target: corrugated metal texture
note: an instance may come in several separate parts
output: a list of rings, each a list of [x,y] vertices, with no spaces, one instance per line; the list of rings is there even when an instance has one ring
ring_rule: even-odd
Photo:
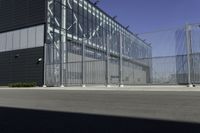
[[[0,0],[0,32],[2,32],[16,29],[29,26],[45,23],[45,0]]]
[[[37,85],[43,85],[43,60],[42,62],[38,62],[39,57],[40,58],[43,58],[43,47],[37,47],[39,48],[35,48],[20,50],[18,50],[6,52],[0,52],[0,85],[8,85],[9,83],[22,82],[37,82]]]
[[[17,30],[10,31],[2,33],[0,33],[0,52],[11,51],[22,49],[38,47],[40,47],[44,45],[44,25],[37,25],[39,26],[35,26],[21,29]]]

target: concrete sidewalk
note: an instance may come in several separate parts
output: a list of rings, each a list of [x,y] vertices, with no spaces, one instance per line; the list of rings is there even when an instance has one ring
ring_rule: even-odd
[[[121,87],[113,86],[109,87],[101,86],[93,86],[79,87],[76,86],[72,87],[37,87],[25,88],[27,87],[21,88],[16,88],[4,87],[0,87],[0,90],[8,89],[11,90],[72,90],[70,91],[75,90],[73,91],[79,90],[92,91],[90,90],[105,91],[184,91],[189,92],[200,91],[200,86],[194,87],[178,86],[129,86]]]

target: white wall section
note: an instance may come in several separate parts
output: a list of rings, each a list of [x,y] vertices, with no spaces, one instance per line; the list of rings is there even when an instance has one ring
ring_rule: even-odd
[[[31,27],[8,32],[0,33],[0,52],[16,50],[30,48],[39,47],[44,45],[44,25],[38,25],[40,26],[35,26]]]

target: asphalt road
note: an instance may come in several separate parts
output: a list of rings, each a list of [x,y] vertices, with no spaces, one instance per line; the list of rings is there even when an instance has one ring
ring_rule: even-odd
[[[189,132],[192,130],[200,132],[200,92],[162,92],[128,91],[94,91],[90,90],[86,91],[78,90],[58,90],[60,91],[52,90],[4,90],[0,89],[0,131],[9,132],[8,127],[21,121],[26,126],[22,128],[18,129],[21,126],[10,129],[22,132],[27,132],[24,128],[40,121],[44,131],[54,132],[51,125],[53,121],[55,127],[55,122],[60,122],[57,126],[61,128],[62,124],[66,123],[68,125],[73,124],[69,127],[74,127],[73,130],[78,129],[83,130],[92,128],[88,125],[94,124],[92,127],[96,126],[101,129],[106,128],[109,124],[111,125],[115,124],[115,127],[109,126],[110,132],[121,124],[122,130],[127,129],[133,130],[135,124],[137,132],[154,132],[162,129],[162,132],[177,128],[177,131],[183,130]],[[38,131],[41,131],[41,127],[38,126]],[[27,125],[26,125],[28,121],[33,121]],[[77,128],[82,126],[85,129]],[[101,122],[102,127],[98,127]],[[62,116],[62,120],[58,119]],[[65,129],[69,131],[73,129]],[[32,129],[37,129],[37,125],[36,127]],[[36,132],[37,130],[31,130]],[[4,123],[5,120],[7,124]],[[161,122],[162,124],[158,126]],[[103,130],[102,132],[107,132]]]

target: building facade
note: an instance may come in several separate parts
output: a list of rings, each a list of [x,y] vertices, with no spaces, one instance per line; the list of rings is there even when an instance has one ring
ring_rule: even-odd
[[[119,85],[130,84],[146,84],[150,82],[151,76],[151,61],[148,59],[151,58],[151,46],[120,24],[112,17],[107,14],[90,1],[86,0],[20,0],[20,2],[15,0],[0,0],[0,18],[4,19],[0,23],[0,61],[2,62],[0,65],[0,85],[4,85],[15,82],[36,82],[40,85],[55,86],[83,85],[98,84],[110,85],[115,84]],[[8,15],[4,15],[6,11]]]
[[[41,0],[0,0],[0,85],[8,85],[9,83],[22,82],[37,82],[38,85],[43,85],[43,68],[44,66],[43,61],[39,62],[37,61],[44,56],[44,32],[46,20],[45,19],[45,1]]]

